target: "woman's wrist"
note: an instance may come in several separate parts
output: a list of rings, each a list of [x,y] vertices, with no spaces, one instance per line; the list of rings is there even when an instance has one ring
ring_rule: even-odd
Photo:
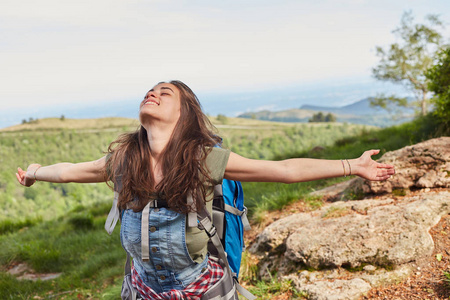
[[[351,171],[351,175],[358,175],[359,177],[359,168],[358,159],[349,159],[347,160],[346,161],[347,165]]]
[[[342,176],[346,177],[349,176],[354,175],[358,175],[357,170],[358,170],[357,161],[356,159],[340,159],[341,162],[343,174]]]
[[[37,177],[37,172],[41,167],[41,165],[39,164],[34,164],[35,167],[33,171],[32,169],[31,171],[33,175],[32,174],[32,179],[36,180],[34,181],[39,181]]]

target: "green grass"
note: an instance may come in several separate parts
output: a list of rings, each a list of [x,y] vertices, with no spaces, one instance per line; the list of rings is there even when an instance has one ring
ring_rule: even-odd
[[[98,212],[98,207],[91,209],[85,208],[87,219],[74,217],[72,213],[52,221],[42,222],[31,227],[25,227],[18,231],[0,236],[0,263],[3,267],[0,273],[0,299],[31,299],[36,296],[41,297],[47,297],[53,294],[59,294],[67,299],[78,299],[79,295],[84,299],[90,296],[104,294],[114,286],[112,296],[108,299],[117,299],[117,285],[123,276],[123,267],[125,254],[121,246],[117,227],[111,237],[107,235],[103,227],[107,211],[103,210],[102,215],[94,217]],[[5,272],[7,266],[19,263],[25,263],[37,273],[63,273],[59,278],[49,281],[20,281]]]
[[[275,296],[282,295],[291,299],[307,299],[307,295],[305,292],[296,290],[291,280],[286,280],[280,281],[276,278],[276,274],[272,276],[269,274],[271,279],[262,281],[257,281],[253,287],[248,290],[259,299],[269,300]]]
[[[450,291],[450,272],[443,272],[443,280],[445,281],[448,288]]]

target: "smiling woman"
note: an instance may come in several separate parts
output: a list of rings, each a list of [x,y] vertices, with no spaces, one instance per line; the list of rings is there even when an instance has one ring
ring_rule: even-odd
[[[54,182],[112,182],[118,194],[118,208],[123,211],[122,217],[121,236],[124,249],[133,257],[133,284],[143,299],[204,299],[207,292],[226,274],[226,270],[207,254],[208,235],[200,228],[188,226],[187,220],[190,213],[207,211],[211,215],[214,186],[221,183],[223,178],[242,181],[257,181],[290,183],[342,176],[357,175],[370,180],[385,180],[395,173],[393,166],[375,162],[371,158],[378,150],[367,150],[360,158],[345,160],[293,159],[281,161],[268,161],[248,159],[225,149],[215,147],[221,140],[201,108],[200,103],[190,88],[179,80],[166,83],[159,83],[148,92],[140,104],[139,120],[141,125],[138,130],[121,136],[109,146],[107,155],[95,161],[75,164],[63,163],[42,167],[38,164],[31,164],[26,171],[18,168],[17,179],[23,185],[30,186],[38,180]],[[148,234],[148,250],[140,245],[141,237]],[[221,299],[239,299],[233,291]],[[142,231],[143,224],[148,224],[150,229]],[[163,205],[150,208],[155,202]]]
[[[147,122],[151,122],[155,120],[162,121],[166,123],[172,124],[176,122],[180,116],[180,93],[174,84],[160,83],[150,90],[146,95],[141,103],[139,113],[139,118],[142,125]]]

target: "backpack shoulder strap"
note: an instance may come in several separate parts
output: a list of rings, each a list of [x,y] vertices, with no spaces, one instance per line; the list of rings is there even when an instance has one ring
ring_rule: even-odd
[[[194,211],[192,211],[188,213],[187,218],[187,223],[188,227],[198,227],[197,217],[197,213]],[[191,207],[194,207],[194,203],[193,199],[192,194],[191,192],[188,192],[187,199],[187,205]]]
[[[219,236],[215,227],[211,220],[211,216],[205,206],[201,211],[197,212],[198,222],[198,227],[206,232],[214,246],[216,247],[218,254],[220,258],[223,262],[228,271],[232,273],[234,278],[234,282],[236,286],[237,291],[243,296],[249,300],[254,300],[258,298],[256,297],[238,283],[238,282],[229,265],[226,253],[220,240]]]
[[[213,223],[212,224],[212,220],[211,216],[207,210],[205,206],[202,210],[197,212],[198,221],[198,225],[199,229],[204,230],[217,250],[220,258],[222,259],[228,269],[230,269],[225,251],[221,242],[219,236],[215,227]]]
[[[118,221],[120,216],[120,212],[118,206],[118,199],[119,193],[116,191],[114,191],[114,200],[110,211],[107,217],[105,224],[105,230],[109,233],[107,234],[111,235]]]

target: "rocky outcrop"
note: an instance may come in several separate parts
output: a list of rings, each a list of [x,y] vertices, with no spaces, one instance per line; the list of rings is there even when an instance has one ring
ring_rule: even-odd
[[[400,265],[430,254],[433,249],[433,242],[428,232],[430,228],[440,220],[441,216],[450,213],[450,192],[442,192],[435,194],[425,194],[412,197],[400,203],[392,199],[383,200],[339,201],[314,212],[295,214],[273,223],[266,228],[258,237],[257,241],[251,247],[251,252],[276,252],[282,248],[286,259],[315,269],[340,267],[342,266],[355,268],[365,264],[380,266]]]
[[[397,189],[424,188],[450,188],[450,137],[441,137],[410,146],[394,151],[386,153],[378,162],[393,164],[396,168],[396,174],[389,180],[385,182],[377,182],[363,181],[362,188],[365,193],[389,193]]]
[[[295,214],[279,220],[268,226],[257,238],[250,248],[250,252],[260,257],[260,275],[264,277],[275,270],[279,277],[291,280],[298,290],[305,291],[311,299],[357,299],[374,286],[384,283],[395,282],[410,274],[414,263],[432,255],[434,243],[429,232],[430,228],[437,224],[441,217],[450,213],[450,192],[442,187],[449,187],[450,157],[449,152],[450,138],[440,138],[384,154],[380,161],[395,164],[397,173],[389,181],[382,183],[369,183],[359,179],[353,180],[350,188],[363,186],[365,191],[372,193],[386,193],[396,189],[425,188],[403,197],[397,197],[387,194],[382,197],[371,198],[355,201],[338,201],[327,205],[316,211]],[[347,195],[342,191],[350,187],[340,184],[341,190],[340,194],[336,189],[327,189],[333,194]],[[441,189],[430,191],[430,187],[440,187]]]

